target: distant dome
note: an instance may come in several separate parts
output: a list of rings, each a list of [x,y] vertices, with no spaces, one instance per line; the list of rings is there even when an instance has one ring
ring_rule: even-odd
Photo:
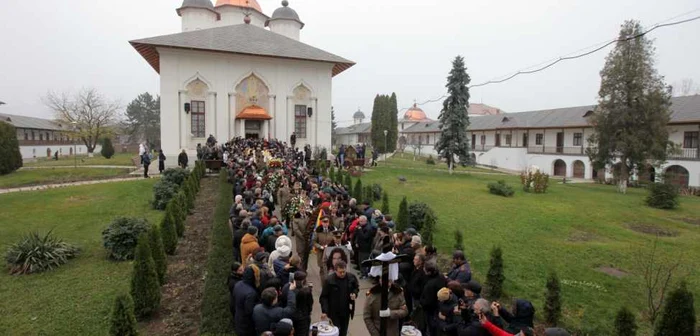
[[[403,119],[406,120],[417,121],[428,120],[427,116],[423,110],[419,108],[414,103],[413,107],[409,108],[405,113]]]
[[[365,119],[365,114],[360,110],[359,110],[355,112],[353,116],[353,119]]]
[[[188,7],[203,8],[210,9],[214,9],[214,7],[210,0],[184,0],[182,4],[181,8]]]
[[[254,9],[261,13],[263,12],[261,7],[257,1],[258,0],[217,0],[216,5],[216,7],[227,5],[237,6],[238,7],[249,7]]]
[[[277,20],[291,20],[296,21],[301,24],[303,29],[304,23],[300,19],[296,11],[289,7],[289,2],[286,0],[282,0],[282,7],[276,9],[273,13],[271,17],[267,22],[268,25],[270,21]]]

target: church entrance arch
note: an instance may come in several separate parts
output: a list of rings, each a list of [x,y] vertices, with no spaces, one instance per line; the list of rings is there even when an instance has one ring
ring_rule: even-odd
[[[269,89],[262,79],[254,74],[251,74],[240,82],[235,89],[236,94],[235,99],[235,135],[247,138],[267,138],[271,135],[269,131],[270,121],[272,117],[269,113]]]
[[[553,175],[556,176],[566,176],[567,167],[565,162],[561,159],[557,159],[553,164]]]

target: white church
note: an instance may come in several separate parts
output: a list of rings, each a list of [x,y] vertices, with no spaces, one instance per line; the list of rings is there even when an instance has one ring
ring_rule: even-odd
[[[174,34],[134,40],[129,42],[160,76],[161,112],[161,135],[163,152],[172,160],[183,148],[193,157],[197,144],[204,144],[209,134],[214,135],[220,143],[236,137],[273,138],[288,141],[294,131],[298,146],[331,147],[331,97],[333,77],[353,66],[353,62],[299,41],[304,24],[286,0],[268,17],[256,0],[217,0],[215,5],[209,0],[184,0],[177,12],[182,22],[182,32]]]

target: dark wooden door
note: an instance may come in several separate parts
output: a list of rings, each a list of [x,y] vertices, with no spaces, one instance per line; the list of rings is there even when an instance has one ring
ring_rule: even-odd
[[[561,153],[563,152],[564,142],[564,133],[562,132],[558,132],[556,135],[556,151],[557,153]]]

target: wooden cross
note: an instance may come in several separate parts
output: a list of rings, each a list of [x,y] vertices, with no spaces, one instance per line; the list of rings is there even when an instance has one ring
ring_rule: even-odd
[[[381,305],[380,310],[384,310],[388,309],[389,276],[389,266],[392,264],[398,263],[410,260],[410,256],[404,254],[402,255],[397,255],[394,259],[387,261],[372,259],[366,260],[361,263],[361,266],[370,268],[373,266],[382,266],[381,289]],[[380,324],[380,336],[387,336],[387,323],[388,317],[381,317]]]

